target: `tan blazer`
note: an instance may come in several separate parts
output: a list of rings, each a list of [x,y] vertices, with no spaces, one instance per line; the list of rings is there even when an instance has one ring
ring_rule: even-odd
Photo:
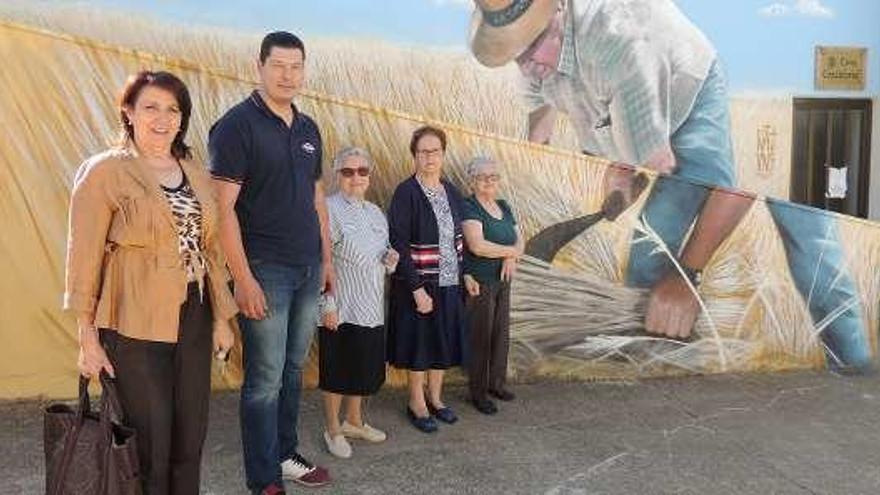
[[[70,207],[64,302],[64,309],[79,312],[95,312],[95,326],[113,329],[130,338],[166,342],[177,342],[180,306],[186,299],[187,278],[179,252],[179,241],[170,207],[153,173],[134,150],[112,149],[92,157],[82,164],[75,177]],[[227,284],[229,278],[218,236],[218,208],[208,173],[202,166],[183,160],[182,167],[202,207],[202,245],[208,265],[208,288],[215,321],[229,320],[238,310]]]

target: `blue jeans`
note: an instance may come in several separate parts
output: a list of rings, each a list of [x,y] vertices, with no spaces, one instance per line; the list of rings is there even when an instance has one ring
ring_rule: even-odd
[[[240,419],[247,486],[251,489],[260,489],[273,482],[281,482],[280,462],[295,454],[297,447],[297,426],[303,367],[317,324],[317,307],[320,288],[320,263],[309,266],[289,266],[251,261],[251,270],[264,291],[269,309],[266,320],[253,320],[240,316],[239,321],[243,340],[244,382],[241,390]]]
[[[790,271],[798,290],[806,302],[814,322],[825,326],[821,334],[830,366],[864,368],[870,363],[870,353],[855,286],[847,271],[837,232],[836,220],[825,212],[779,200],[767,199],[767,205],[783,242]],[[645,220],[675,256],[679,253],[688,231],[699,213],[713,186],[734,187],[736,180],[730,133],[730,122],[726,84],[722,71],[716,62],[711,70],[687,120],[670,138],[678,166],[672,175],[658,178],[642,213]],[[651,287],[674,267],[666,254],[655,252],[655,245],[636,232],[630,255],[627,284],[638,287]]]

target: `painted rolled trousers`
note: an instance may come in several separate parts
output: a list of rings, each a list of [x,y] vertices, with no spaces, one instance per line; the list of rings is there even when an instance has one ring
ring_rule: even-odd
[[[828,364],[833,368],[866,368],[870,361],[870,351],[860,307],[860,302],[839,241],[836,219],[831,215],[784,201],[767,199],[767,205],[783,243],[790,272],[797,289],[804,299],[825,347]],[[679,253],[686,235],[714,186],[733,188],[736,184],[734,160],[731,141],[728,97],[724,75],[716,62],[712,67],[688,118],[672,135],[671,144],[678,165],[672,175],[658,177],[642,212],[645,221],[665,243],[670,253]],[[631,250],[626,285],[647,288],[653,287],[665,274],[674,269],[671,260],[641,233],[636,232]]]

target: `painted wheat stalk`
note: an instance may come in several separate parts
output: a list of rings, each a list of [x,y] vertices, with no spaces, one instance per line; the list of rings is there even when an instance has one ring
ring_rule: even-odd
[[[692,341],[681,341],[648,335],[644,329],[644,317],[648,294],[647,290],[621,286],[591,275],[567,271],[527,256],[522,261],[512,288],[511,304],[512,370],[520,375],[532,373],[547,359],[562,357],[585,363],[605,363],[621,369],[622,374],[644,374],[655,371],[659,367],[676,369],[695,373],[721,371],[733,367],[739,369],[755,351],[753,342],[734,336],[711,335],[708,313],[727,313],[724,318],[737,313],[738,307],[727,307],[723,304],[704,303],[706,310],[698,320]]]

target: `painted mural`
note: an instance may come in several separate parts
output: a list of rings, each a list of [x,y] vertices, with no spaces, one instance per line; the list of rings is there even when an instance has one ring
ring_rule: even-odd
[[[308,40],[308,91],[298,103],[321,127],[328,157],[349,144],[367,148],[377,163],[370,199],[385,207],[395,186],[412,172],[407,146],[410,132],[427,121],[448,131],[447,174],[466,191],[463,165],[475,155],[490,155],[500,163],[502,193],[515,210],[528,242],[512,286],[511,373],[520,379],[536,376],[618,379],[688,373],[763,371],[825,366],[844,371],[864,370],[875,358],[880,294],[880,229],[873,223],[809,208],[738,189],[761,183],[777,189],[787,144],[775,142],[773,125],[790,125],[790,117],[733,102],[733,115],[723,64],[708,38],[670,0],[512,1],[498,11],[492,2],[475,1],[470,31],[462,34],[462,51],[453,52],[381,42],[326,38]],[[182,76],[195,100],[189,137],[197,159],[206,160],[205,140],[211,123],[255,86],[252,51],[261,35],[196,28],[183,29],[131,16],[66,7],[50,13],[20,6],[0,8],[0,88],[0,125],[8,131],[0,144],[0,183],[4,220],[15,227],[0,233],[3,260],[1,336],[17,345],[0,349],[0,398],[66,394],[76,372],[76,324],[61,311],[67,207],[74,171],[83,158],[105,148],[116,137],[114,98],[128,74],[143,68],[167,70]],[[235,386],[240,381],[236,355],[227,369],[216,372],[217,385]],[[764,150],[743,166],[742,148]]]

